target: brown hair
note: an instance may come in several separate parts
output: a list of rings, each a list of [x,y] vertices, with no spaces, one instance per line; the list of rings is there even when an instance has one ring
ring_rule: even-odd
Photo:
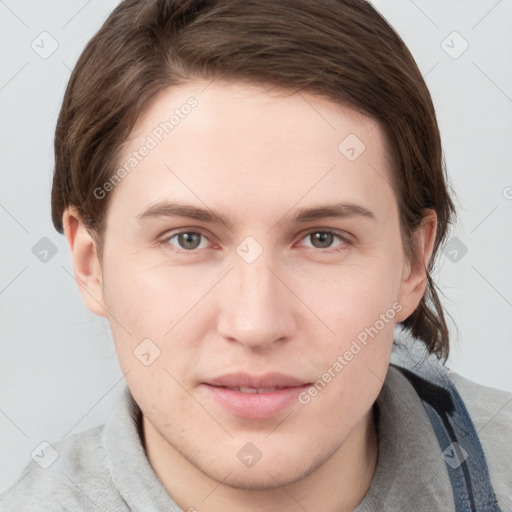
[[[435,209],[438,221],[434,251],[427,269],[427,288],[418,308],[400,325],[414,337],[423,341],[429,351],[446,360],[449,350],[449,335],[441,303],[430,275],[438,248],[445,238],[456,209],[449,195],[438,125],[430,94],[415,61],[401,38],[368,1],[361,0],[125,0],[118,5],[83,51],[71,75],[58,119],[55,136],[55,169],[52,192],[52,219],[57,231],[63,233],[62,216],[67,207],[74,206],[98,242],[100,253],[109,196],[99,200],[93,191],[108,181],[116,170],[121,149],[137,120],[158,92],[171,86],[182,85],[195,79],[226,79],[266,84],[292,91],[303,90],[352,107],[377,121],[389,140],[405,255],[414,259],[411,237],[423,218],[426,209]]]

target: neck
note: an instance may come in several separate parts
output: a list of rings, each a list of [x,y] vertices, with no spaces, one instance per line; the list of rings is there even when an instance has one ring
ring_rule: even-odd
[[[300,480],[290,485],[258,490],[235,488],[211,478],[184,457],[164,439],[149,421],[143,416],[143,437],[148,460],[172,499],[185,511],[194,511],[190,504],[194,503],[203,512],[263,512],[279,510],[283,512],[301,510],[329,512],[351,512],[362,500],[370,486],[377,465],[378,453],[378,443],[375,429],[373,407],[346,439],[342,446],[316,470]]]

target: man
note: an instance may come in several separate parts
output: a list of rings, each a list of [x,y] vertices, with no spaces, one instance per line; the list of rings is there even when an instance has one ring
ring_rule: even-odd
[[[446,187],[437,122],[428,90],[406,46],[369,3],[359,0],[257,2],[139,1],[123,1],[85,49],[71,76],[56,130],[56,166],[52,195],[53,223],[68,239],[77,280],[88,309],[109,320],[119,360],[128,386],[108,424],[56,443],[59,460],[45,471],[32,464],[0,503],[0,509],[83,510],[306,510],[339,511],[400,510],[506,510],[510,503],[510,447],[499,441],[510,435],[510,408],[499,411],[479,437],[476,432],[511,398],[508,393],[490,390],[446,371],[438,360],[448,357],[448,331],[429,271],[455,211]],[[419,367],[389,365],[397,324],[423,343],[432,357]]]

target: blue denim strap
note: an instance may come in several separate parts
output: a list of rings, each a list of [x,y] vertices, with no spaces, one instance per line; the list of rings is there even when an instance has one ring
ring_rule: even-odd
[[[486,460],[478,435],[465,405],[454,384],[448,376],[445,368],[439,362],[436,364],[428,361],[423,364],[405,367],[391,363],[394,367],[398,368],[414,387],[423,404],[430,419],[440,445],[443,459],[446,463],[453,491],[456,512],[501,512],[491,483]]]

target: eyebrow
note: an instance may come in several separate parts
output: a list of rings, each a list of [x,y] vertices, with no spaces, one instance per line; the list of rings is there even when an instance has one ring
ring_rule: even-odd
[[[203,208],[190,204],[175,202],[170,202],[165,200],[157,203],[151,206],[134,217],[140,222],[157,217],[182,217],[210,223],[220,224],[232,230],[234,225],[232,221],[221,213],[214,209],[208,208]],[[375,214],[370,210],[363,206],[350,203],[335,203],[298,209],[291,221],[294,225],[327,218],[342,218],[361,217],[376,220]]]

